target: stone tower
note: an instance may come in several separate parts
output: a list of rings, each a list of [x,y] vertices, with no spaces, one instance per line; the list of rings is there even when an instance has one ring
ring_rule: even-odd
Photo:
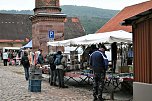
[[[34,15],[30,17],[30,18],[32,22],[32,40],[33,50],[36,51],[39,49],[42,49],[44,54],[47,54],[49,49],[47,45],[47,42],[50,40],[48,36],[49,31],[53,31],[55,32],[55,36],[54,40],[63,40],[64,38],[64,21],[66,17],[66,15],[62,13],[61,14],[61,9],[59,4],[59,0],[35,0],[35,2]]]

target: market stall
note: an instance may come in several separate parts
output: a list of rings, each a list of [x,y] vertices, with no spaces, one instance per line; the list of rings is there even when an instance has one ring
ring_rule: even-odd
[[[84,51],[90,46],[94,44],[95,45],[100,44],[98,43],[103,43],[107,45],[107,47],[109,47],[111,43],[116,42],[117,42],[117,43],[121,49],[123,49],[126,44],[131,44],[132,42],[132,33],[129,33],[122,30],[118,30],[118,31],[107,32],[103,33],[91,34],[76,38],[72,39],[65,40],[61,41],[48,42],[47,45],[50,46],[65,46],[63,47],[70,46],[83,47]],[[76,81],[76,77],[80,78],[82,82],[83,81],[87,79],[86,78],[84,79],[81,77],[84,76],[88,78],[92,78],[94,76],[90,75],[92,76],[86,76],[82,74],[91,74],[91,70],[89,73],[88,71],[86,72],[85,70],[89,70],[89,67],[87,59],[85,60],[87,61],[80,61],[80,63],[83,63],[83,66],[85,62],[86,68],[82,68],[84,69],[86,69],[82,71],[82,70],[78,72],[73,70],[71,74],[67,73],[66,72],[65,76],[69,76],[69,79],[72,79]],[[115,79],[110,79],[110,73],[108,76],[109,80],[113,80]],[[121,52],[121,56],[122,58],[122,54]],[[87,54],[90,52],[86,51],[88,52]],[[120,51],[122,52],[122,50]],[[73,53],[75,53],[74,51]],[[115,87],[117,87],[116,85]],[[71,62],[72,64],[72,61]],[[113,74],[112,75],[113,77]]]
[[[95,45],[100,43],[104,43],[105,44],[109,47],[110,44],[114,42],[117,42],[118,46],[119,44],[119,49],[121,50],[120,52],[122,52],[122,50],[123,50],[125,45],[127,44],[131,44],[132,42],[132,33],[127,32],[122,30],[118,30],[118,31],[107,32],[103,33],[91,34],[83,36],[76,38],[60,41],[48,42],[47,43],[48,46],[65,46],[63,47],[70,46],[74,46],[79,47],[83,46],[85,52],[85,49],[87,49],[87,47],[93,45],[91,44],[95,44]],[[121,62],[121,66],[123,66],[123,59],[125,60],[124,57],[125,54],[124,53],[122,57],[122,53],[120,53],[117,55],[121,54],[121,58],[120,56],[121,60],[122,58]]]

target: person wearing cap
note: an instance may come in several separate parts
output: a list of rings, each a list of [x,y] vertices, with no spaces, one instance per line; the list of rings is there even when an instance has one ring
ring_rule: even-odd
[[[93,101],[98,101],[96,100],[100,101],[103,101],[102,94],[104,86],[105,75],[106,71],[104,59],[103,54],[106,58],[105,52],[106,48],[103,44],[100,44],[99,47],[99,49],[93,52],[90,56],[90,65],[93,71],[94,76],[93,79],[93,97],[94,97]]]

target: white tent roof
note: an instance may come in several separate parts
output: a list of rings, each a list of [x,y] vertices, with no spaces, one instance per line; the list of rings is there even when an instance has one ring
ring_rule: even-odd
[[[47,42],[47,46],[70,46],[71,39],[67,40],[59,41]]]
[[[91,34],[76,38],[67,40],[59,41],[52,42],[48,42],[47,45],[56,46],[67,46],[74,45],[72,46],[87,45],[93,44],[104,43],[108,43],[119,42],[117,43],[121,42],[130,43],[132,42],[132,33],[127,32],[122,30],[117,30],[119,31],[105,32],[106,33]]]

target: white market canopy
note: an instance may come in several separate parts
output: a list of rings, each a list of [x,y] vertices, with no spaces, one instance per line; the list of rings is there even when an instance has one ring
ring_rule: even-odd
[[[122,42],[127,43],[131,43],[132,41],[132,33],[127,32],[122,30],[117,30],[119,31],[114,31],[102,33],[91,34],[83,36],[76,38],[65,40],[61,41],[47,42],[47,45],[50,46],[73,46],[88,45],[94,44],[105,43],[109,43],[118,42],[118,43]]]
[[[67,40],[59,41],[47,42],[47,46],[70,46],[71,39]]]

